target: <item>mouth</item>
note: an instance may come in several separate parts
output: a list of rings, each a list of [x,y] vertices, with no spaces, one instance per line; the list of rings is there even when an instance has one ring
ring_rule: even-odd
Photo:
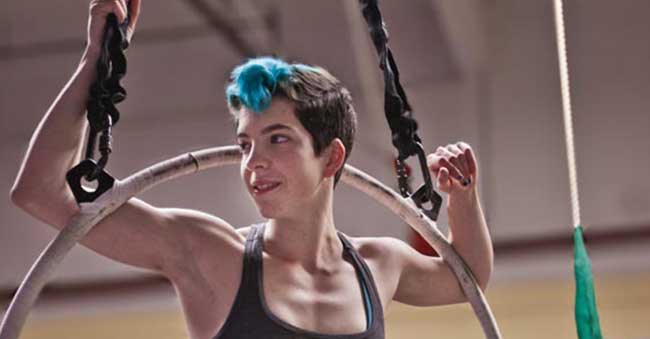
[[[272,191],[277,188],[281,184],[278,182],[274,183],[255,183],[252,185],[253,193],[256,195],[261,195],[269,192]]]

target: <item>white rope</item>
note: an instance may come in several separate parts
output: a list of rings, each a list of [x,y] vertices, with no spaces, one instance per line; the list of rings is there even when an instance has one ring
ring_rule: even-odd
[[[567,154],[572,214],[573,224],[575,228],[581,225],[576,163],[575,159],[574,140],[574,136],[572,122],[572,114],[568,64],[566,46],[563,7],[563,0],[554,0],[554,8],[557,44],[560,80],[561,84],[561,93]]]
[[[14,339],[18,338],[30,309],[32,308],[41,290],[65,255],[90,229],[132,197],[162,182],[213,167],[239,163],[241,157],[238,146],[229,146],[206,149],[181,155],[154,165],[134,174],[122,181],[116,181],[113,188],[100,196],[96,201],[88,204],[81,204],[80,211],[46,248],[35,262],[16,293],[4,317],[0,330],[0,339]],[[455,274],[477,317],[488,339],[501,339],[498,327],[485,298],[470,270],[437,227],[436,223],[427,217],[408,200],[367,174],[347,164],[342,177],[342,181],[365,193],[391,210],[422,235],[424,239],[436,249]]]

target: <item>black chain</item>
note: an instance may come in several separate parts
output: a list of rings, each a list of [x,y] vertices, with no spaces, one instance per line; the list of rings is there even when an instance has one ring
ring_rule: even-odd
[[[437,220],[442,201],[441,196],[434,190],[426,160],[426,155],[422,146],[420,138],[417,134],[418,124],[412,116],[412,110],[409,104],[404,90],[399,80],[399,72],[392,53],[388,46],[388,33],[376,0],[359,0],[361,7],[362,13],[368,25],[370,35],[379,57],[379,66],[384,73],[385,93],[385,101],[384,105],[385,115],[391,130],[393,146],[399,151],[396,163],[400,193],[405,197],[410,197],[421,210],[432,220]],[[424,184],[412,195],[409,187],[405,159],[416,154],[421,168]],[[427,202],[431,202],[431,209],[423,207]]]
[[[126,73],[127,66],[124,51],[128,46],[128,42],[126,29],[129,21],[129,16],[122,24],[118,24],[115,14],[109,14],[103,37],[100,56],[96,66],[97,76],[90,89],[90,97],[87,103],[87,117],[90,126],[90,130],[86,147],[85,160],[83,160],[69,171],[66,176],[67,181],[75,197],[77,203],[93,201],[113,186],[114,180],[104,169],[112,151],[112,128],[119,120],[120,114],[115,105],[126,99],[126,90],[120,85],[120,81]],[[90,181],[98,180],[98,188],[92,192],[85,190],[81,184],[82,177]],[[99,144],[97,148],[100,154],[100,160],[94,161],[95,145],[99,134]]]

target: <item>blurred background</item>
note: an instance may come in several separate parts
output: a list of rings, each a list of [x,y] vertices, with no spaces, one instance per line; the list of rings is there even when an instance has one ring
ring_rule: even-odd
[[[428,149],[462,140],[473,145],[479,160],[481,196],[495,246],[495,270],[487,295],[505,338],[576,338],[573,322],[572,228],[552,1],[508,0],[384,0],[381,5],[404,86],[419,122],[419,133]],[[128,72],[123,82],[129,98],[118,106],[123,116],[114,129],[114,152],[106,169],[118,179],[179,153],[234,142],[234,132],[224,101],[224,84],[231,69],[249,56],[273,54],[297,61],[324,66],[345,83],[353,95],[359,116],[359,134],[349,162],[395,188],[392,160],[394,154],[383,112],[383,87],[374,52],[356,1],[240,0],[145,0],[136,33],[128,52]],[[606,338],[650,338],[650,94],[649,2],[644,0],[604,1],[566,1],[566,27],[582,217],[594,272],[602,329]],[[32,262],[56,232],[12,205],[8,195],[34,128],[76,68],[85,42],[88,2],[84,0],[8,1],[0,15],[0,192],[6,192],[0,203],[0,306],[4,309]],[[110,261],[80,246],[66,258],[26,325],[23,338],[187,338],[183,317],[172,287],[160,276]],[[240,227],[262,220],[240,184],[237,168],[229,166],[178,179],[143,194],[141,198],[157,206],[193,208],[215,214]],[[468,305],[418,309],[393,302],[387,315],[387,338],[481,338],[481,330]],[[340,185],[334,202],[337,227],[351,236],[394,236],[412,242],[411,230],[396,217],[360,193]],[[440,223],[444,231],[447,218],[444,211]]]

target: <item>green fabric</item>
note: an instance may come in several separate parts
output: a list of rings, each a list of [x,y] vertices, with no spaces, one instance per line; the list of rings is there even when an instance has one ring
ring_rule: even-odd
[[[574,231],[574,270],[576,287],[575,306],[575,319],[579,339],[602,339],[595,298],[593,277],[589,258],[584,244],[582,226],[577,226]]]

